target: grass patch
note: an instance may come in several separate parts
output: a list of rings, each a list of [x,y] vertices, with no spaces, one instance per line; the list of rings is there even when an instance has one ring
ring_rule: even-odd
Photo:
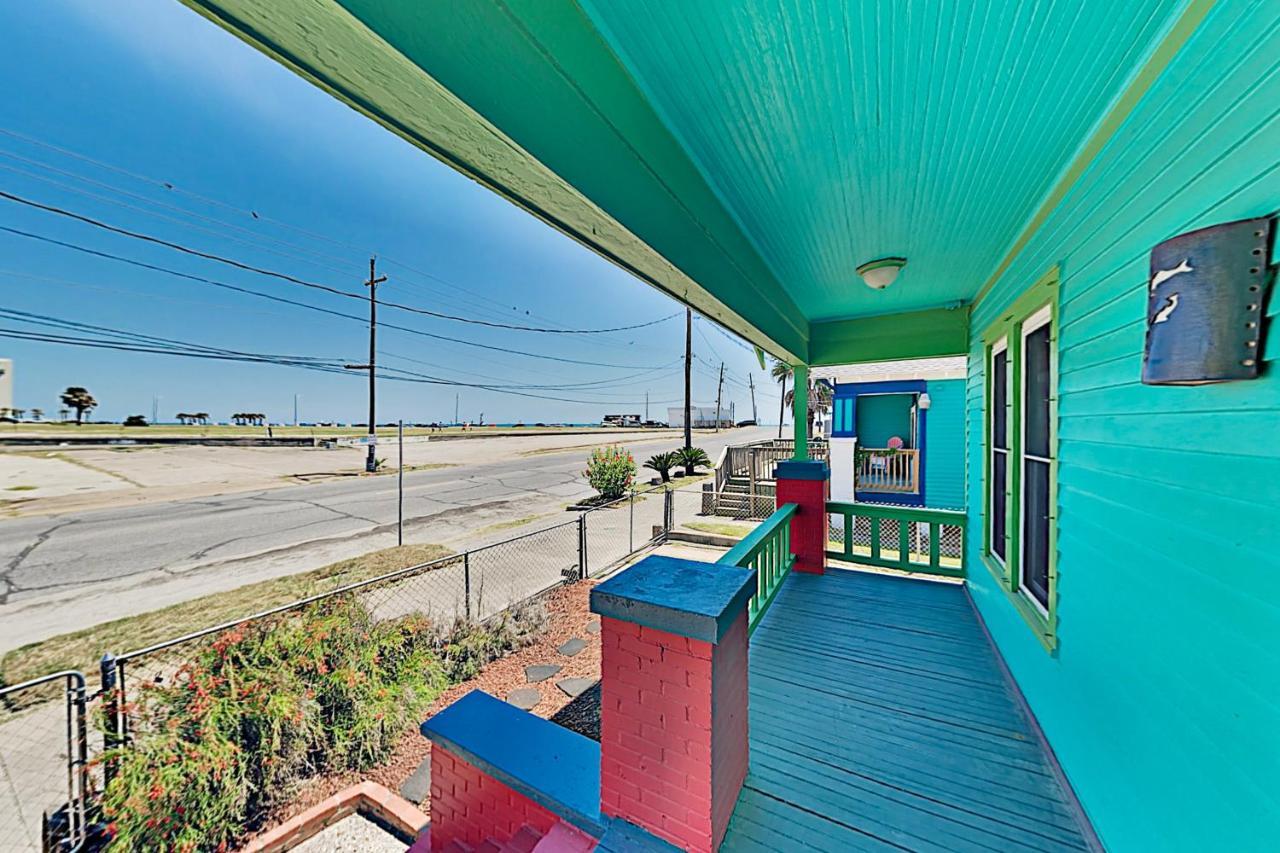
[[[26,491],[35,490],[38,486],[28,485],[15,485],[15,486],[6,487],[6,491]]]
[[[552,513],[542,513],[494,523],[474,531],[473,535],[482,535],[510,529],[527,525],[535,521],[552,515]]]
[[[441,463],[427,463],[411,465],[405,465],[403,471],[409,472],[440,469],[444,468],[459,467],[458,463]],[[387,462],[373,475],[380,476],[399,473],[399,469],[396,465],[390,462]]]
[[[751,532],[753,528],[734,524],[710,522],[690,522],[681,526],[701,532],[738,538],[742,538]]]
[[[366,579],[449,555],[451,550],[435,544],[414,544],[380,550],[298,574],[252,583],[230,591],[212,594],[150,612],[115,620],[29,644],[7,652],[0,660],[0,684],[13,684],[64,669],[79,669],[92,677],[103,652],[122,653]]]

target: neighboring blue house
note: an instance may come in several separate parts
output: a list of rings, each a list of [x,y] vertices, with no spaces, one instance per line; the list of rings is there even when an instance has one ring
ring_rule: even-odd
[[[832,499],[963,510],[965,503],[965,457],[964,414],[965,364],[963,358],[940,358],[857,365],[818,371],[834,388],[831,435]]]

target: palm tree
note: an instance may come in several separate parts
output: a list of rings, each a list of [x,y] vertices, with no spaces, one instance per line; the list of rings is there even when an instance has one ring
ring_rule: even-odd
[[[787,402],[787,394],[786,385],[793,372],[791,366],[774,358],[770,374],[775,381],[781,383],[782,389],[782,394],[780,398],[780,410],[778,432],[778,438],[782,439],[783,429],[783,424]]]
[[[832,399],[832,391],[828,384],[815,382],[810,375],[808,382],[807,434],[812,437],[816,415],[820,412],[825,413],[830,410]],[[771,372],[774,379],[782,383],[783,393],[780,408],[779,438],[782,434],[781,421],[785,408],[794,405],[794,390],[786,391],[786,381],[794,375],[791,367],[780,361],[775,360]]]
[[[98,405],[96,400],[84,387],[76,386],[69,386],[60,397],[61,402],[70,409],[74,409],[76,413],[76,424],[81,426],[84,413],[93,409]]]
[[[43,409],[38,407],[31,410],[32,418],[36,421],[40,421],[43,419],[44,413]]]

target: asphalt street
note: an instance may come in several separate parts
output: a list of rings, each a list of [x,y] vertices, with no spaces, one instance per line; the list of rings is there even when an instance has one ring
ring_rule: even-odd
[[[339,559],[393,544],[398,501],[395,476],[342,479],[306,485],[46,517],[19,518],[0,521],[0,651],[53,634],[256,580],[309,569]],[[582,474],[585,452],[582,448],[495,462],[405,473],[406,542],[438,542],[459,549],[498,540],[511,533],[483,534],[497,522],[546,513],[550,523],[568,500],[592,493]],[[696,442],[715,460],[723,446],[757,440],[776,433],[769,428],[749,428],[698,436]],[[638,462],[659,451],[679,447],[679,440],[629,442]]]

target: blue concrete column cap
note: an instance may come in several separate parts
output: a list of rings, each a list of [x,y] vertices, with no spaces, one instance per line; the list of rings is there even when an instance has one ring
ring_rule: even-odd
[[[782,460],[777,463],[775,469],[775,479],[806,480],[827,480],[830,476],[830,468],[826,461],[819,460]]]
[[[719,641],[745,607],[756,588],[756,570],[655,555],[646,558],[592,589],[590,596],[590,610],[600,615],[715,644]]]

